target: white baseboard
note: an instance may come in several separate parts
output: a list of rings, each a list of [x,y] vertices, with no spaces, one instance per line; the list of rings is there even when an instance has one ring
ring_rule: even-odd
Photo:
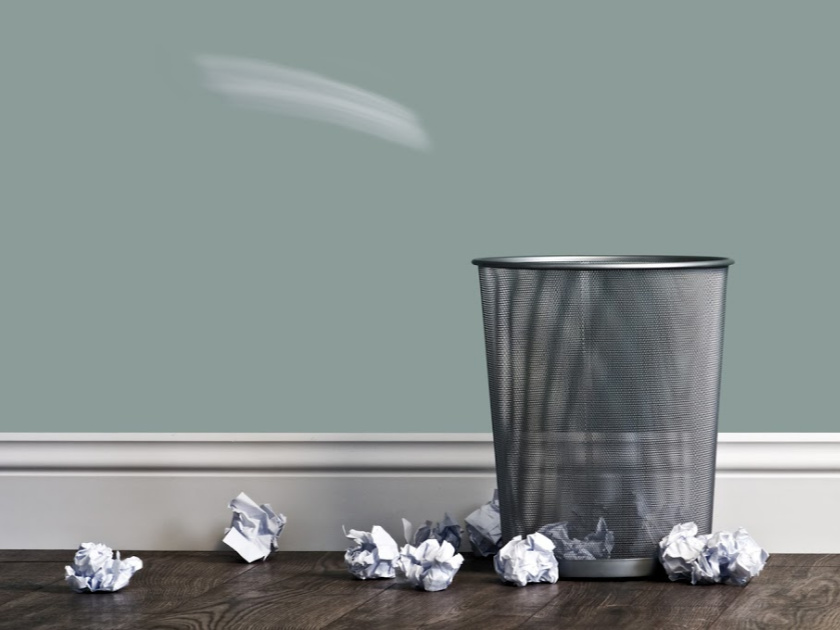
[[[86,434],[0,433],[0,548],[72,548],[82,541],[97,540],[121,549],[215,549],[231,516],[226,503],[241,490],[282,512],[290,519],[280,543],[283,550],[337,550],[347,547],[340,526],[368,529],[373,523],[383,525],[399,539],[401,516],[415,522],[442,517],[444,509],[461,519],[489,498],[495,485],[491,434]],[[840,542],[831,525],[840,519],[840,434],[719,434],[714,529],[745,527],[772,553],[840,553]]]

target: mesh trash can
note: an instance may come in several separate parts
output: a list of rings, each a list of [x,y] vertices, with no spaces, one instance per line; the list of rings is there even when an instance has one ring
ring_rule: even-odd
[[[657,542],[678,522],[695,521],[703,534],[711,530],[726,281],[730,258],[659,256],[551,256],[477,259],[482,301],[496,465],[504,543],[515,535],[527,535],[547,526],[554,539],[562,577],[634,577],[648,575],[656,569]]]

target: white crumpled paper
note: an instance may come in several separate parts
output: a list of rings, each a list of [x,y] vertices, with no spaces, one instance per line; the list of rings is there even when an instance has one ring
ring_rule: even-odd
[[[554,554],[555,545],[545,535],[536,532],[524,539],[520,536],[513,537],[499,552],[494,559],[494,568],[503,581],[513,583],[519,586],[524,586],[530,583],[542,582],[555,583],[559,577],[557,560]]]
[[[464,560],[463,556],[457,553],[452,545],[447,541],[440,542],[434,538],[428,538],[416,547],[409,544],[405,545],[401,550],[396,566],[405,576],[411,584],[426,591],[438,591],[446,589],[452,582]]]
[[[360,579],[395,578],[394,564],[399,556],[399,549],[395,540],[380,526],[374,525],[371,532],[367,532],[353,529],[344,532],[346,537],[356,541],[356,546],[347,549],[344,557],[346,565],[351,574]]]
[[[744,528],[740,528],[735,532],[721,531],[711,535],[697,535],[698,529],[695,523],[690,522],[675,525],[670,533],[660,541],[660,559],[668,576],[672,581],[683,580],[690,580],[692,584],[708,584],[721,583],[741,586],[745,585],[762,570],[769,555],[748,533]]]
[[[466,517],[466,529],[473,548],[474,553],[485,557],[496,554],[500,547],[499,543],[502,536],[498,490],[495,490],[492,500],[479,508]]]
[[[65,579],[74,591],[80,592],[91,591],[102,591],[115,592],[126,586],[135,572],[143,568],[142,560],[134,556],[122,560],[118,550],[115,557],[112,549],[104,544],[92,543],[83,543],[76,552],[72,566],[65,566],[66,575]]]
[[[426,540],[431,539],[435,539],[439,542],[448,541],[457,553],[460,548],[463,531],[459,523],[455,520],[446,512],[442,521],[433,525],[432,521],[427,521],[422,525],[412,534],[413,526],[407,519],[402,519],[406,543],[410,545],[417,546]]]
[[[276,514],[269,504],[258,505],[243,492],[230,502],[229,506],[234,512],[230,528],[226,528],[223,542],[236,551],[243,559],[249,563],[259,559],[265,560],[270,553],[277,550],[277,539],[281,535],[286,522],[286,517],[282,514]]]
[[[582,540],[570,538],[568,531],[568,522],[551,523],[540,528],[538,532],[550,539],[555,545],[554,553],[558,560],[585,560],[608,559],[615,544],[614,532],[608,530],[605,519],[601,517],[598,522],[595,531],[586,535]]]

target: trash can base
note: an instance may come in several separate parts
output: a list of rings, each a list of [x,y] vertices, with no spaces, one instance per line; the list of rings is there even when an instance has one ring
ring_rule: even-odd
[[[655,557],[647,558],[609,559],[587,560],[558,560],[559,578],[582,578],[586,579],[609,578],[623,578],[646,577],[653,575],[657,570],[659,563]]]

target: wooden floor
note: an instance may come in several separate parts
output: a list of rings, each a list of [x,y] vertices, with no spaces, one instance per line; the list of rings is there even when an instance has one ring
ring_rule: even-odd
[[[123,552],[123,556],[140,555],[145,565],[128,587],[119,593],[75,594],[63,581],[63,570],[74,551],[0,551],[0,629],[72,628],[81,630],[242,628],[252,630],[281,628],[478,628],[482,630],[509,628],[680,628],[713,629],[766,628],[840,629],[840,555],[773,555],[763,573],[745,588],[726,586],[695,587],[663,581],[570,581],[520,588],[500,584],[489,560],[476,559],[469,555],[450,589],[431,594],[414,590],[401,580],[356,581],[345,570],[340,552],[280,552],[268,561],[247,565],[229,552]]]

